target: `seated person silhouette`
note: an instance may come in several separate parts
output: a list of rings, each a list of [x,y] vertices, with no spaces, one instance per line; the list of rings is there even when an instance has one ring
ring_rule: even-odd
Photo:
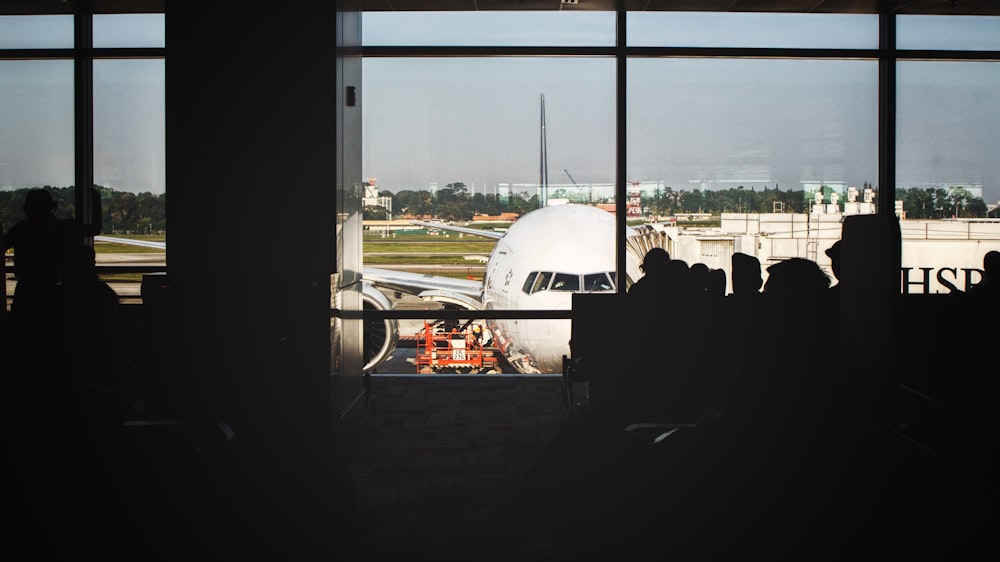
[[[25,218],[11,227],[4,237],[4,251],[14,248],[14,264],[17,282],[11,307],[12,316],[15,323],[36,322],[45,323],[45,317],[59,312],[61,298],[59,291],[62,271],[76,248],[85,242],[86,238],[99,234],[102,228],[100,194],[96,189],[91,189],[89,194],[95,218],[93,224],[83,224],[74,219],[58,219],[55,213],[57,203],[47,189],[32,189],[26,195],[23,207]]]

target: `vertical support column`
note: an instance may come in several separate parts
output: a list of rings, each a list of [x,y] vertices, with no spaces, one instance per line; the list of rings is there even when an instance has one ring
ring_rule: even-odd
[[[626,82],[627,78],[627,31],[626,16],[627,12],[624,0],[616,0],[616,155],[615,198],[616,220],[616,254],[617,292],[622,295],[626,290],[627,264],[627,250],[625,242],[627,227],[627,140],[626,136],[627,108],[626,98],[627,92]]]
[[[89,4],[84,2],[80,4],[74,16],[74,39],[75,45],[74,70],[75,90],[74,94],[75,116],[75,207],[76,219],[82,224],[92,224],[94,220],[88,190],[94,183],[93,100],[93,16],[87,8]]]

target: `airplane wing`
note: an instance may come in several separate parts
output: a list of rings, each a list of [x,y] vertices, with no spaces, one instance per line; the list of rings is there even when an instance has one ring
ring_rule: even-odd
[[[432,228],[457,232],[467,234],[479,236],[492,239],[500,239],[505,234],[501,232],[479,229],[455,226],[442,223],[419,221],[410,221],[411,224]]]
[[[115,243],[138,246],[166,250],[166,243],[164,242],[137,240],[104,236],[95,236],[93,240],[102,242]]]
[[[364,267],[362,276],[365,281],[379,288],[410,294],[431,300],[452,302],[465,308],[481,309],[482,281],[406,272],[388,269]],[[94,236],[95,241],[124,244],[165,250],[167,243],[103,236]],[[438,228],[463,230],[478,235],[499,238],[503,234],[432,223],[424,224]]]
[[[363,267],[362,278],[379,288],[420,296],[425,293],[429,295],[442,292],[459,294],[477,300],[481,299],[482,281],[406,272],[379,268]]]

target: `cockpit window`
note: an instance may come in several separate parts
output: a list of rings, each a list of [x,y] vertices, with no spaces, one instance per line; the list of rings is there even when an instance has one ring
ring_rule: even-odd
[[[551,290],[560,291],[579,291],[580,287],[580,278],[578,274],[560,273],[556,273],[552,283]]]
[[[594,291],[601,291],[614,290],[614,285],[611,279],[607,273],[601,272],[603,273],[584,274],[584,290],[589,292]]]
[[[542,272],[538,274],[534,284],[532,287],[531,292],[532,293],[538,292],[547,289],[553,274],[550,272]]]
[[[527,277],[522,287],[522,291],[529,294],[532,292],[532,287],[538,273],[539,272],[531,272]]]

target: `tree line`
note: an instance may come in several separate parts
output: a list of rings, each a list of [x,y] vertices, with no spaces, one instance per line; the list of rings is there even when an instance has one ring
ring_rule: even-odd
[[[692,213],[707,213],[715,215],[734,212],[757,213],[787,212],[798,213],[810,212],[813,202],[812,194],[802,190],[782,190],[777,186],[759,190],[742,186],[727,189],[709,190],[675,190],[669,186],[641,195],[641,205],[648,214],[661,217]],[[381,191],[378,195],[393,197],[393,215],[432,216],[443,220],[468,221],[475,215],[498,215],[505,212],[523,214],[538,207],[538,196],[524,192],[507,196],[478,193],[471,195],[463,182],[451,183],[434,193],[427,190],[401,190],[396,193]],[[897,188],[896,199],[902,201],[907,218],[968,218],[997,217],[998,210],[988,211],[985,202],[961,186],[949,189]],[[575,203],[594,203],[611,201],[590,201],[586,194],[572,194],[561,188],[552,192],[551,197],[566,198]],[[365,206],[364,219],[386,219],[389,211],[381,206]],[[842,210],[845,198],[840,200]]]
[[[785,212],[804,213],[810,209],[812,200],[804,190],[781,190],[777,187],[760,189],[739,187],[716,190],[675,190],[668,186],[641,196],[641,205],[649,214],[663,217],[680,214],[701,212],[716,215],[726,212],[769,213],[779,209]],[[469,221],[475,215],[497,215],[507,212],[523,215],[539,206],[538,196],[524,192],[503,196],[498,194],[470,193],[465,183],[454,182],[433,193],[427,190],[402,190],[396,193],[384,191],[379,195],[393,197],[393,214],[398,215],[431,216],[444,220]],[[116,191],[109,187],[95,186],[101,194],[103,227],[106,234],[163,234],[166,230],[166,194],[138,193]],[[897,200],[901,200],[907,217],[913,219],[998,217],[998,209],[989,210],[983,200],[962,187],[948,188],[901,188],[896,190]],[[15,190],[0,190],[0,222],[5,230],[24,218],[22,206],[28,187]],[[75,211],[75,187],[46,187],[57,202],[56,214],[61,218],[73,218]],[[608,201],[590,201],[585,193],[573,194],[558,189],[550,196],[567,198],[576,203],[612,202]],[[388,210],[378,206],[365,206],[364,219],[386,219],[389,215]]]
[[[115,191],[108,187],[94,186],[101,193],[103,230],[105,234],[127,235],[132,234],[164,234],[166,230],[166,195],[147,192],[137,193]],[[15,190],[0,190],[0,221],[5,231],[24,218],[23,203],[26,195],[32,188],[23,188]],[[71,218],[75,216],[75,186],[61,187],[44,186],[52,195],[57,204],[55,211],[58,218]]]

